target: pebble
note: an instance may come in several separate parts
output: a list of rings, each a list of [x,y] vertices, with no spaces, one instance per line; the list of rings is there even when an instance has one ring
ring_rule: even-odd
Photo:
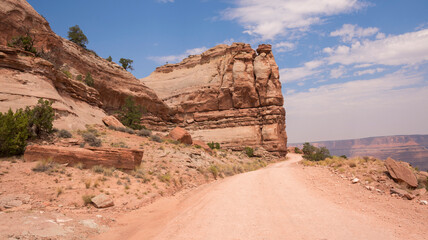
[[[428,201],[426,200],[420,200],[420,204],[423,205],[428,205]]]
[[[358,178],[354,178],[353,180],[352,178],[352,183],[354,184],[359,182],[359,179]]]

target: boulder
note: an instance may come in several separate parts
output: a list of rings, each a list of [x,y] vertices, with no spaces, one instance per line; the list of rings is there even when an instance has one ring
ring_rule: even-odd
[[[116,117],[112,116],[107,116],[102,119],[102,120],[105,125],[109,127],[111,126],[117,128],[125,128],[125,127]]]
[[[415,189],[414,194],[417,196],[422,196],[428,191],[424,188],[421,188],[416,190]]]
[[[171,138],[182,143],[191,145],[193,141],[191,136],[185,129],[178,127],[175,128],[167,135]]]
[[[410,200],[414,199],[416,197],[412,194],[411,194],[404,190],[393,188],[391,188],[390,191],[391,194],[397,194],[399,196],[407,199]]]
[[[414,187],[414,188],[418,186],[418,182],[416,177],[410,169],[401,163],[394,160],[390,158],[389,158],[385,161],[385,165],[389,173],[393,179],[407,183],[409,186]]]
[[[143,150],[139,149],[107,148],[102,147],[98,148],[92,147],[85,148],[71,147],[66,147],[46,145],[31,145],[26,148],[24,155],[24,159],[27,161],[37,161],[49,159],[57,163],[73,165],[81,162],[87,169],[96,165],[101,165],[107,167],[114,167],[120,169],[127,169],[131,170],[140,165],[143,157]]]
[[[112,199],[108,196],[104,194],[99,194],[91,199],[92,203],[98,208],[105,208],[109,207],[114,206],[114,203]]]

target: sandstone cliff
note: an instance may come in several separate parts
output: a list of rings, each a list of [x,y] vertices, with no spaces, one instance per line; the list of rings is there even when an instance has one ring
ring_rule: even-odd
[[[272,54],[270,45],[260,45],[256,52],[249,44],[235,43],[230,46],[226,45],[219,45],[199,55],[190,56],[177,64],[168,64],[160,67],[148,77],[140,80],[154,90],[163,101],[176,113],[171,120],[174,124],[166,122],[156,122],[149,119],[143,120],[146,124],[159,130],[171,128],[176,125],[186,128],[195,139],[218,142],[224,146],[238,150],[248,146],[260,146],[271,152],[282,154],[286,153],[287,136],[285,130],[285,113],[278,68]]]
[[[80,127],[86,123],[101,123],[101,119],[105,114],[103,110],[114,110],[121,106],[127,96],[134,96],[137,103],[144,106],[149,112],[158,118],[165,118],[169,113],[169,109],[157,96],[154,92],[139,81],[131,74],[115,63],[109,62],[90,51],[82,48],[71,42],[56,35],[51,29],[48,22],[41,16],[25,0],[2,0],[0,4],[0,61],[1,73],[0,82],[2,86],[0,90],[1,98],[0,110],[5,112],[10,106],[14,109],[34,104],[40,96],[55,101],[54,107],[66,114],[70,114],[76,117],[76,122],[72,119],[62,119],[69,124],[61,126],[68,128]],[[13,38],[27,33],[35,39],[35,46],[38,52],[43,52],[42,56],[46,61],[33,55],[4,47]],[[80,81],[76,80],[78,75],[84,76],[90,72],[94,80],[94,88],[87,87]],[[66,77],[65,71],[71,73],[71,78]]]

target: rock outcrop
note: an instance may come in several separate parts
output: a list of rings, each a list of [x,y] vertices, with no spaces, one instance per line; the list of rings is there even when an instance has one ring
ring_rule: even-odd
[[[177,64],[168,64],[158,68],[149,77],[140,80],[154,90],[158,95],[175,113],[171,124],[167,122],[157,122],[150,119],[144,119],[145,124],[161,131],[178,125],[188,130],[194,139],[202,140],[206,142],[218,142],[224,147],[241,150],[246,146],[262,147],[271,152],[286,155],[286,148],[287,138],[285,130],[285,113],[278,68],[272,54],[270,45],[260,45],[256,52],[249,44],[235,43],[230,46],[222,44],[210,49],[200,55],[190,56]]]
[[[112,116],[107,116],[102,119],[102,120],[105,125],[110,127],[111,125],[111,127],[120,128],[125,128],[125,127],[116,117]]]
[[[87,124],[96,123],[102,124],[101,120],[105,113],[100,109],[96,110],[87,108],[87,105],[109,111],[117,109],[124,104],[126,98],[130,96],[134,97],[136,103],[145,107],[153,119],[164,119],[170,112],[167,106],[157,96],[153,91],[139,81],[130,73],[115,63],[97,56],[95,52],[83,48],[55,34],[51,29],[48,22],[41,16],[24,0],[5,0],[0,2],[0,46],[5,46],[0,49],[0,84],[6,88],[0,89],[0,112],[9,107],[15,108],[36,104],[38,97],[48,98],[58,103],[57,110],[62,110],[63,115],[73,115],[77,120]],[[40,56],[36,58],[34,55],[5,47],[14,37],[27,35],[28,33],[34,40],[34,45]],[[85,85],[82,80],[90,72],[94,81],[93,88]],[[63,120],[74,126],[60,125],[64,128],[77,128],[71,119]],[[60,114],[57,118],[64,117]]]
[[[26,148],[24,155],[25,161],[40,161],[49,159],[55,162],[65,164],[74,165],[78,163],[83,163],[84,167],[89,168],[97,165],[101,165],[107,167],[112,167],[120,169],[125,169],[132,170],[141,164],[143,154],[143,150],[134,149],[112,148],[97,148],[93,147],[87,148],[78,148],[43,145],[31,145]]]
[[[175,127],[168,135],[168,137],[172,138],[172,139],[180,142],[186,144],[190,145],[193,143],[191,135],[184,129],[179,127]]]
[[[385,161],[385,165],[389,173],[393,179],[407,183],[409,186],[414,187],[414,188],[418,186],[418,182],[416,177],[410,169],[399,162],[397,162],[390,158],[389,158]]]

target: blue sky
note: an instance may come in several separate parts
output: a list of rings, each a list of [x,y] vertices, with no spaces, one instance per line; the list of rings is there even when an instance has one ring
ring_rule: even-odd
[[[52,28],[58,35],[66,37],[69,26],[79,25],[89,39],[88,48],[95,50],[102,57],[112,56],[115,62],[122,57],[134,59],[134,69],[133,73],[138,79],[147,76],[159,65],[176,62],[191,54],[197,54],[220,43],[247,42],[255,48],[262,43],[272,44],[275,57],[280,70],[287,113],[287,131],[290,142],[329,140],[400,134],[428,134],[428,0],[365,0],[219,0],[144,0],[115,1],[109,0],[73,1],[29,0],[30,4],[49,21]]]

